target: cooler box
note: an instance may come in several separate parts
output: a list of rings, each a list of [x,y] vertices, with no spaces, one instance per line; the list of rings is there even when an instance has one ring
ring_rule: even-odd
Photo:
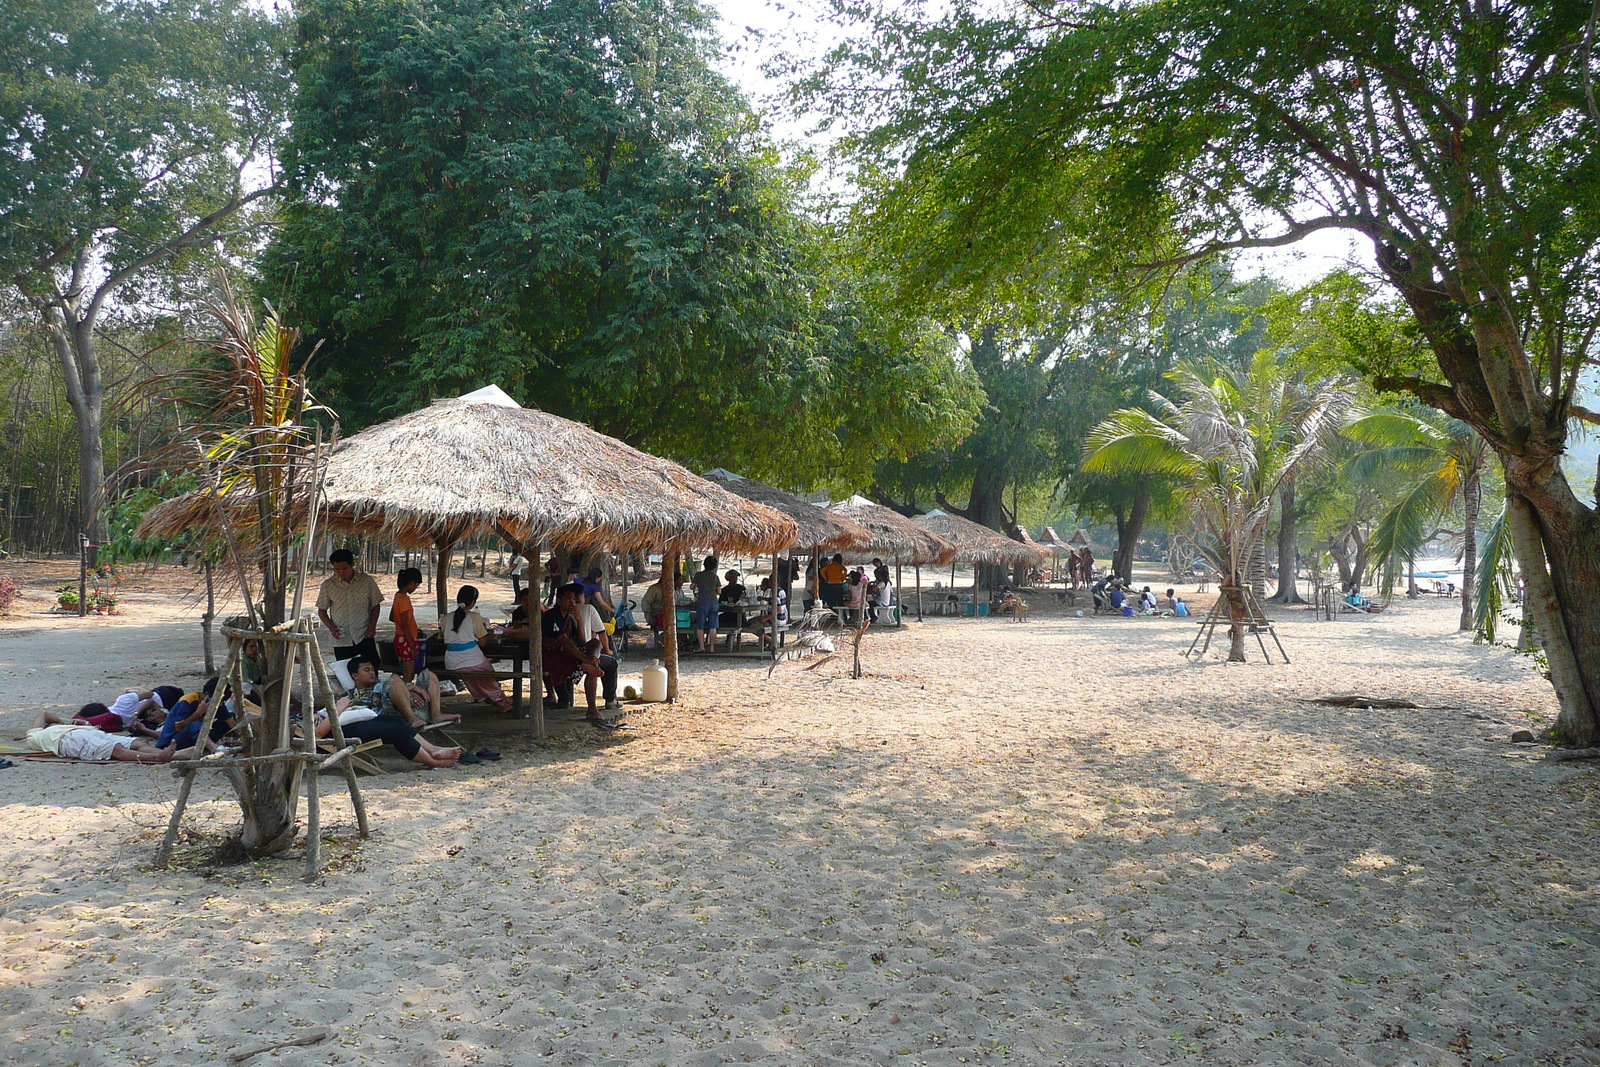
[[[679,631],[687,631],[692,628],[693,622],[692,609],[688,608],[678,608],[676,611],[676,624]]]

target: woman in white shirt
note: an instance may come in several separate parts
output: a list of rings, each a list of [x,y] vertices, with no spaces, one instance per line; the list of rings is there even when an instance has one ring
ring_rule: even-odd
[[[489,703],[502,712],[509,712],[512,704],[495,678],[483,676],[481,672],[493,672],[493,665],[484,654],[483,647],[487,642],[488,630],[480,615],[473,609],[479,598],[479,590],[467,584],[458,590],[456,610],[439,621],[445,645],[445,670],[460,673],[463,684],[476,700]]]

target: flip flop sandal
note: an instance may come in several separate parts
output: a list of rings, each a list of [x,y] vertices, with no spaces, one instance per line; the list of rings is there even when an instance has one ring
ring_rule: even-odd
[[[476,765],[485,761],[473,753],[464,751],[457,759],[458,764]]]
[[[585,721],[595,728],[608,731],[614,731],[622,728],[618,723],[607,720],[587,717]]]
[[[486,748],[477,751],[475,754],[478,759],[489,761],[497,761],[502,758],[501,753]]]
[[[0,758],[0,769],[15,767],[17,764],[8,759]]]

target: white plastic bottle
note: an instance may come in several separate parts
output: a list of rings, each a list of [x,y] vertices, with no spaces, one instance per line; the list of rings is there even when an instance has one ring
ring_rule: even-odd
[[[642,700],[649,702],[661,702],[666,700],[668,672],[659,660],[652,660],[651,664],[642,671]]]

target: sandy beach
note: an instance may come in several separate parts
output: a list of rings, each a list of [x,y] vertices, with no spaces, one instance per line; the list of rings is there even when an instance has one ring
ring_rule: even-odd
[[[169,768],[29,762],[0,772],[0,815],[12,829],[0,870],[4,1059],[15,1064],[202,1063],[327,1028],[327,1041],[258,1055],[250,1064],[1162,1064],[1600,1064],[1595,984],[1600,953],[1600,767],[1508,743],[1512,730],[1549,723],[1556,709],[1548,686],[1511,654],[1456,633],[1457,601],[1399,601],[1384,615],[1317,622],[1303,609],[1276,612],[1293,664],[1230,663],[1185,661],[1189,623],[1037,611],[1025,626],[992,619],[935,619],[866,638],[864,679],[850,680],[847,657],[766,671],[754,661],[687,657],[680,704],[639,710],[614,737],[565,722],[546,745],[480,707],[469,714],[467,735],[506,754],[501,763],[428,772],[388,759],[392,775],[363,779],[375,833],[361,843],[339,778],[323,778],[326,875],[306,884],[298,858],[214,867],[204,856],[238,821],[220,781],[198,786],[178,866],[150,866],[178,786]],[[18,736],[35,713],[198,672],[199,638],[189,603],[130,590],[128,616],[78,621],[25,615],[0,626],[0,737]],[[1306,700],[1344,692],[1412,700],[1423,709],[1329,708]]]

